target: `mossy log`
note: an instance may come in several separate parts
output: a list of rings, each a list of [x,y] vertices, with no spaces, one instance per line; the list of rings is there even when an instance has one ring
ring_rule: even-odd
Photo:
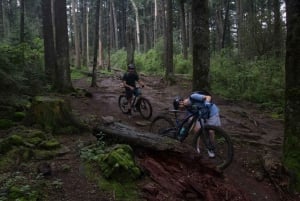
[[[26,116],[25,120],[25,124],[30,125],[36,124],[40,125],[44,129],[56,133],[60,132],[62,133],[69,132],[73,132],[83,129],[84,127],[79,121],[75,119],[72,113],[71,107],[69,102],[61,98],[57,97],[41,96],[36,96],[33,101],[30,109]]]

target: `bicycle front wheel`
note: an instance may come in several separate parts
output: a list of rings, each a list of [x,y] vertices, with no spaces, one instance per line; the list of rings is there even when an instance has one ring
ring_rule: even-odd
[[[127,114],[129,111],[129,104],[127,99],[125,95],[120,95],[119,98],[118,103],[120,110],[121,108],[122,113]]]
[[[150,128],[150,132],[161,135],[167,136],[173,138],[177,137],[176,136],[177,130],[175,126],[173,121],[169,118],[164,116],[156,116],[152,122],[151,121]]]
[[[152,107],[149,100],[145,98],[141,97],[139,100],[138,104],[137,105],[138,108],[137,108],[139,112],[144,119],[150,119],[152,115]]]
[[[214,126],[206,125],[204,130],[199,131],[194,140],[194,146],[196,150],[196,152],[200,154],[201,153],[202,158],[210,160],[218,169],[223,170],[230,165],[233,159],[233,156],[234,152],[232,142],[229,136],[222,128]],[[208,151],[212,151],[214,156],[208,153]]]

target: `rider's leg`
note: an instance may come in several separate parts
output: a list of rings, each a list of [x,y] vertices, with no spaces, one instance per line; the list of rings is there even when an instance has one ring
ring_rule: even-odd
[[[213,130],[209,130],[209,142],[212,146],[212,150],[208,150],[208,153],[210,157],[215,157],[214,150],[213,150],[215,142],[215,132]],[[221,126],[221,123],[219,114],[217,114],[213,116],[208,119],[206,123],[209,125],[217,126]]]
[[[129,89],[126,89],[126,96],[128,103],[128,114],[131,114],[131,108],[133,93],[133,91]]]

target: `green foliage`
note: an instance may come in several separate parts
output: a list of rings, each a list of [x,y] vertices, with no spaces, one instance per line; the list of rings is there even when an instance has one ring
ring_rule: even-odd
[[[125,50],[123,49],[121,49],[117,51],[111,55],[111,63],[112,67],[121,68],[125,70],[127,69],[126,66],[127,61],[126,57],[127,59],[127,54]]]
[[[300,141],[298,136],[289,136],[289,134],[287,134],[285,139],[284,146],[284,164],[291,173],[294,178],[295,176],[294,181],[295,179],[294,184],[292,183],[291,189],[295,190],[298,192],[300,192]]]
[[[32,40],[31,44],[24,43],[17,45],[13,46],[2,44],[0,46],[0,75],[3,79],[0,80],[0,89],[1,93],[15,93],[21,91],[30,94],[35,93],[41,88],[43,79],[43,68],[42,70],[43,62],[43,45],[42,40],[36,39]]]
[[[73,80],[80,79],[86,77],[86,74],[88,74],[79,69],[75,68],[71,68],[71,79]]]
[[[40,176],[38,175],[30,175],[30,179],[23,175],[19,172],[15,172],[15,173],[8,176],[4,176],[0,181],[3,185],[0,190],[1,194],[0,195],[0,200],[6,201],[13,200],[24,201],[28,200],[33,201],[37,201],[43,199],[42,193],[42,189],[43,183]]]
[[[174,59],[175,71],[175,73],[182,74],[187,74],[192,75],[193,69],[192,61],[190,57],[189,59],[184,59],[182,54],[178,54],[180,55],[176,55]]]
[[[164,71],[163,67],[162,60],[160,53],[154,50],[155,49],[150,49],[149,51],[144,54],[139,53],[135,55],[135,59],[138,72],[139,70],[145,72],[153,74],[162,74]]]
[[[211,64],[211,78],[213,91],[231,99],[242,99],[258,103],[266,109],[272,108],[272,110],[282,114],[283,113],[284,95],[284,67],[283,61],[279,61],[274,59],[266,59],[266,58],[254,61],[241,61],[237,56],[233,56],[229,50],[226,50],[220,54],[217,54],[212,57]]]

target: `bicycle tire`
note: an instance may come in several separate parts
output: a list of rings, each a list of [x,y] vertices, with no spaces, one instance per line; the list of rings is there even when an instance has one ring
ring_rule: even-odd
[[[205,126],[205,132],[208,134],[209,130],[213,130],[215,134],[214,139],[214,149],[215,157],[213,158],[209,158],[207,151],[208,150],[207,145],[209,143],[204,143],[204,140],[207,140],[207,138],[203,136],[205,135],[202,130],[198,132],[195,136],[194,141],[194,147],[197,153],[202,154],[202,158],[207,159],[208,159],[214,164],[215,164],[217,169],[222,170],[223,170],[229,166],[233,160],[234,150],[232,142],[228,134],[221,128],[216,126],[206,125]]]
[[[153,133],[174,138],[176,137],[177,130],[174,123],[171,118],[169,118],[165,116],[159,115],[154,118],[150,125],[150,129],[149,131]]]
[[[137,109],[142,117],[145,119],[150,119],[152,115],[152,106],[149,100],[143,97],[140,97],[137,103]]]
[[[122,112],[122,113],[127,114],[129,111],[128,101],[125,95],[120,95],[118,100],[118,104],[120,109]]]

